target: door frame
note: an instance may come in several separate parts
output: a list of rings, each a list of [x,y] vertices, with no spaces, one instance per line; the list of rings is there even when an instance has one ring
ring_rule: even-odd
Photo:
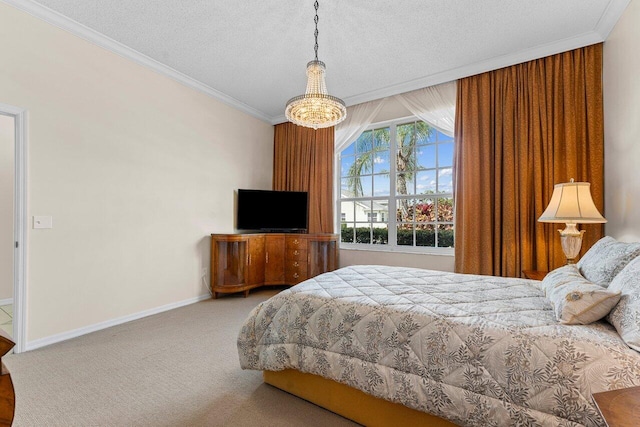
[[[13,338],[15,342],[14,353],[23,353],[26,340],[26,297],[28,220],[27,213],[27,110],[6,104],[0,103],[0,114],[14,117],[15,137],[14,200],[14,267],[13,276],[14,284],[13,307]]]

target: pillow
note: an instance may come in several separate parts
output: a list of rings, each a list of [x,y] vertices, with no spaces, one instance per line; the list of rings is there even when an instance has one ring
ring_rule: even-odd
[[[575,264],[568,264],[551,271],[542,279],[541,288],[547,297],[549,296],[551,290],[556,287],[576,280],[585,280],[578,270]]]
[[[585,254],[580,260],[577,265],[580,272],[585,278],[599,285],[607,287],[616,275],[633,259],[640,256],[640,243],[632,243],[618,242],[613,237],[606,236],[594,244]]]
[[[622,338],[631,348],[640,351],[640,258],[636,258],[627,265],[614,279],[611,283],[608,289],[622,292],[620,301],[607,317],[607,320],[615,327]]]
[[[556,319],[563,324],[588,324],[596,321],[606,316],[620,299],[621,291],[613,291],[593,283],[582,277],[575,266],[569,265],[555,270],[548,274],[543,281],[543,287],[548,298],[554,307]]]

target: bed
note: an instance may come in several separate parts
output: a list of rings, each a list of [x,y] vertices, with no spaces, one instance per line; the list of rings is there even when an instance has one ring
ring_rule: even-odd
[[[354,419],[332,403],[318,402],[335,392],[327,392],[327,387],[343,387],[347,395],[335,399],[339,405],[356,412],[360,404],[350,400],[361,393],[370,398],[369,407],[374,408],[383,401],[396,405],[382,412],[409,410],[409,417],[424,414],[417,423],[444,425],[450,422],[463,426],[537,425],[562,426],[605,426],[591,398],[592,393],[640,385],[640,353],[630,348],[608,322],[600,321],[587,325],[562,325],[556,319],[553,308],[538,281],[385,266],[351,266],[318,276],[280,293],[256,307],[243,325],[238,338],[240,365],[245,369],[263,370],[267,382]],[[356,415],[355,420],[368,425],[373,423]]]

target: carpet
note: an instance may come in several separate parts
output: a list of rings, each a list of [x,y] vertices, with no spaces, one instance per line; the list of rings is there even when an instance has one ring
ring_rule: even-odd
[[[29,352],[7,356],[5,362],[11,372],[16,394],[16,410],[14,426],[303,426],[355,426],[352,422],[312,404],[263,383],[261,372],[241,370],[237,358],[236,339],[242,323],[252,308],[276,293],[274,289],[255,290],[246,298],[236,294],[214,300],[208,300],[113,327]]]

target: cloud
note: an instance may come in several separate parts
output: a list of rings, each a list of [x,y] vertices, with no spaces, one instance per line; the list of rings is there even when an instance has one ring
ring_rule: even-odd
[[[452,174],[452,169],[448,168],[450,169],[441,169],[439,172],[439,177],[447,176],[451,176]]]
[[[379,156],[376,156],[374,159],[374,163],[377,164],[381,164],[386,162],[386,159],[383,158]]]

